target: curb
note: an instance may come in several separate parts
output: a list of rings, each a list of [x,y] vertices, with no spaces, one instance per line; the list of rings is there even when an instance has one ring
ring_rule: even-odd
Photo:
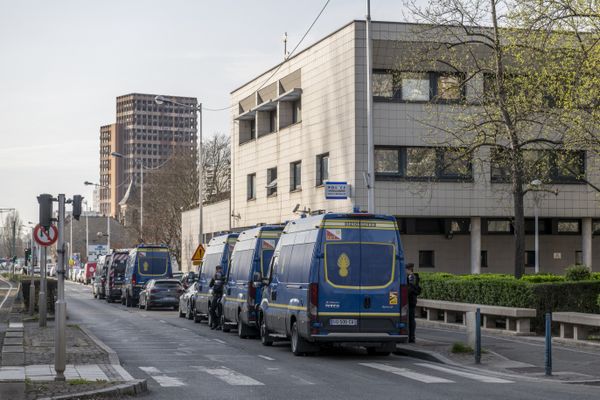
[[[107,353],[111,365],[120,365],[120,361],[118,356],[116,352],[111,348],[103,342],[85,327],[79,324],[80,331],[81,330],[99,347]]]
[[[403,347],[397,346],[393,354],[401,356],[404,356],[421,359],[427,361],[443,364],[455,366],[463,366],[447,358],[436,352],[424,350],[413,348]]]
[[[51,397],[41,398],[43,400],[55,400],[78,399],[85,399],[94,398],[100,395],[104,396],[127,395],[132,396],[147,392],[147,384],[146,380],[135,380],[133,381],[111,387],[95,390]]]

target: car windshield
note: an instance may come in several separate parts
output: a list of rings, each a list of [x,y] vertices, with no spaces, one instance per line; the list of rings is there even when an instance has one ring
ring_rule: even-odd
[[[159,275],[165,275],[167,272],[169,259],[169,255],[168,251],[164,251],[140,250],[137,255],[138,257],[138,272],[142,275],[152,276]]]
[[[179,282],[171,281],[157,281],[154,286],[158,288],[178,288],[181,286]]]

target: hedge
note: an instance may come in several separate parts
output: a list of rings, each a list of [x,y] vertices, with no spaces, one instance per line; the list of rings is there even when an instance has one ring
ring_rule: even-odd
[[[54,307],[57,288],[57,279],[48,277],[47,280],[47,291],[46,295],[47,301],[47,311],[50,313],[54,313]],[[21,289],[25,306],[25,310],[29,310],[29,293],[31,278],[29,275],[23,275],[21,281]],[[39,300],[40,280],[39,276],[34,277],[35,293],[35,309],[38,310],[39,308]]]
[[[598,298],[600,291],[600,280],[574,281],[566,281],[548,275],[518,280],[511,276],[496,274],[463,275],[420,273],[422,292],[420,297],[428,299],[512,307],[535,308],[537,312],[537,317],[533,327],[538,331],[543,330],[543,320],[545,312],[562,311],[574,311],[588,313],[600,313],[600,306]],[[535,279],[539,281],[544,283],[537,283]]]

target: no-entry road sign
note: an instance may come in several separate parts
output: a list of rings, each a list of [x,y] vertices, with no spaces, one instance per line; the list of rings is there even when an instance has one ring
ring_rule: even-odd
[[[38,224],[35,228],[33,233],[34,235],[34,240],[41,246],[45,247],[50,246],[56,242],[58,238],[58,229],[53,225],[47,230]]]

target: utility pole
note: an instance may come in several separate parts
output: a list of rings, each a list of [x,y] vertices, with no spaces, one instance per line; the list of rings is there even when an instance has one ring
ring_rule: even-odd
[[[89,221],[88,223],[89,207],[87,201],[85,202],[86,206],[86,219],[85,217],[86,225],[86,262],[90,261],[89,260]]]
[[[34,265],[35,264],[31,263],[29,271],[30,272],[30,276],[29,299],[29,314],[31,317],[34,313],[35,305],[35,294],[34,271]],[[31,237],[32,247],[33,245],[33,239],[34,231],[32,227],[31,230]]]
[[[66,340],[65,336],[66,322],[66,304],[64,295],[65,275],[64,223],[65,221],[65,194],[58,194],[58,236],[57,251],[58,255],[57,272],[57,297],[55,315],[55,370],[56,372],[55,381],[65,381],[64,373],[66,366]]]
[[[47,247],[43,246],[39,246],[40,248],[40,284],[39,301],[38,305],[39,309],[39,327],[47,327],[47,300],[46,296],[47,288],[46,273],[47,251]]]
[[[139,159],[141,184],[140,187],[140,237],[143,241],[144,236],[143,233],[143,218],[144,212],[143,214],[144,198],[144,170],[143,161]]]
[[[373,114],[372,75],[372,50],[371,31],[370,0],[366,0],[366,5],[366,81],[367,89],[366,93],[367,99],[367,177],[367,193],[368,213],[375,213],[374,175],[374,144],[373,121]]]
[[[16,247],[16,213],[15,215],[13,211],[12,230],[12,254],[13,258],[12,267],[12,274],[14,277],[15,271],[15,267]]]

